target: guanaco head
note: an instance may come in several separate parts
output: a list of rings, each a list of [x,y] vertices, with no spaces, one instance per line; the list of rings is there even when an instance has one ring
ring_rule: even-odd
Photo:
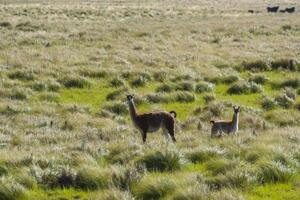
[[[233,106],[234,113],[237,114],[240,112],[240,106],[236,107],[237,106]]]
[[[132,103],[133,101],[133,99],[134,95],[130,95],[130,94],[126,96],[127,98],[128,103]]]

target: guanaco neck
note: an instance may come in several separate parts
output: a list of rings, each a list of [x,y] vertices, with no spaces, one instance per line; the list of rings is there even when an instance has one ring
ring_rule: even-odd
[[[238,116],[239,114],[234,112],[232,121],[232,125],[237,127],[238,125]]]
[[[134,123],[136,121],[137,115],[135,106],[133,100],[132,100],[128,103],[129,105],[129,109],[131,118],[133,121]]]

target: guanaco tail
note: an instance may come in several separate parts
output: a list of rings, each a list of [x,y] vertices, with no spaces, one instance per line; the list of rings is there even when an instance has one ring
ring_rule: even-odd
[[[234,110],[232,121],[222,121],[224,120],[217,121],[211,120],[210,123],[212,124],[211,133],[211,137],[218,136],[222,136],[223,133],[230,134],[236,134],[238,130],[238,120],[240,110],[240,106],[236,107],[237,106],[233,106],[233,112]]]
[[[127,95],[127,99],[131,118],[136,128],[141,132],[142,136],[143,143],[145,143],[147,138],[147,133],[155,132],[162,128],[165,135],[167,137],[171,136],[173,142],[176,142],[175,135],[174,137],[175,131],[175,124],[176,112],[174,111],[167,112],[163,111],[153,112],[141,114],[137,114],[133,99],[134,95]]]

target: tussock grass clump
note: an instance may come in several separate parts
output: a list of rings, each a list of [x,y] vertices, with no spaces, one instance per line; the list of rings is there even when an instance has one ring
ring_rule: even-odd
[[[201,119],[205,120],[206,121],[212,118],[213,117],[220,117],[222,113],[223,113],[225,109],[225,105],[223,103],[217,102],[212,102],[210,103],[202,109],[201,115]]]
[[[70,131],[74,130],[75,127],[74,124],[67,121],[65,121],[61,127],[62,130],[66,131]]]
[[[23,22],[16,25],[16,29],[21,31],[28,32],[33,32],[38,30],[42,28],[43,27],[37,26],[39,25],[35,25],[31,24],[28,20],[28,22]]]
[[[194,84],[190,82],[186,81],[178,83],[177,82],[176,89],[176,90],[185,91],[190,91],[190,92],[194,91]]]
[[[39,98],[41,101],[56,102],[58,103],[59,101],[59,97],[56,93],[46,92],[45,93],[41,93],[39,97]]]
[[[294,158],[299,162],[300,162],[300,151],[299,151],[294,154]]]
[[[8,74],[8,77],[11,79],[16,79],[26,81],[30,81],[35,79],[34,74],[32,72],[26,71],[14,71],[16,72],[12,72]]]
[[[3,164],[1,162],[0,169],[0,177],[1,177],[5,175],[7,175],[8,171],[7,167]]]
[[[162,151],[164,152],[159,151],[151,152],[140,158],[137,162],[139,164],[145,165],[146,169],[150,171],[173,171],[181,168],[183,161],[182,155],[179,152],[171,150],[169,151]]]
[[[27,189],[33,189],[37,187],[37,182],[35,178],[36,177],[30,176],[27,172],[23,172],[19,174],[17,174],[14,176],[16,181],[20,184]]]
[[[136,152],[136,149],[125,144],[121,145],[117,144],[113,145],[110,145],[108,149],[109,154],[105,155],[105,159],[106,159],[108,163],[117,164],[124,164],[131,160],[132,159],[132,155]]]
[[[155,81],[165,82],[164,81],[166,80],[167,76],[167,72],[163,71],[158,71],[160,72],[154,72],[153,76]]]
[[[135,32],[135,37],[140,38],[144,37],[148,37],[151,36],[151,33],[147,32],[137,32],[136,34]]]
[[[246,189],[251,185],[254,183],[255,183],[256,179],[255,175],[253,174],[248,173],[245,169],[238,169],[236,170],[230,171],[226,173],[226,181],[225,183],[227,187],[232,188],[239,188]]]
[[[40,92],[46,90],[47,86],[45,82],[39,81],[35,81],[31,84],[31,88],[36,91]]]
[[[195,88],[195,92],[199,93],[210,92],[213,90],[214,85],[210,83],[206,82],[201,82],[197,84],[196,84]]]
[[[217,147],[209,147],[205,148],[199,148],[191,151],[187,153],[186,152],[186,157],[194,163],[202,163],[207,161],[211,159],[214,159],[219,156],[224,154],[225,152],[224,150]]]
[[[181,75],[176,75],[170,79],[173,83],[174,82],[187,81],[192,80],[192,76],[189,74],[179,74]]]
[[[296,100],[296,91],[294,89],[290,88],[284,88],[284,90],[282,90],[282,93],[286,94],[288,97],[294,100]]]
[[[59,81],[64,87],[69,88],[81,88],[90,87],[91,85],[91,84],[87,79],[80,77],[66,77],[64,78],[59,80]]]
[[[163,93],[151,93],[146,95],[146,100],[152,103],[164,103],[175,102],[186,103],[195,101],[195,97],[193,93],[182,91],[175,91],[177,92],[172,92],[167,94]]]
[[[251,149],[247,149],[247,151],[245,153],[244,158],[246,161],[250,163],[254,163],[258,161],[261,157],[263,153],[259,152],[258,151],[257,149],[253,150]]]
[[[240,125],[241,129],[250,129],[261,130],[266,128],[268,124],[267,125],[264,119],[258,115],[254,113],[247,113],[245,112],[240,118]]]
[[[291,30],[292,30],[292,26],[290,24],[286,24],[281,26],[282,30],[286,31]]]
[[[266,71],[270,70],[270,66],[269,65],[266,61],[261,60],[255,60],[257,61],[252,61],[246,62],[245,60],[242,64],[242,65],[244,69],[245,70],[254,71],[252,72]]]
[[[146,95],[146,100],[150,102],[151,103],[159,103],[163,102],[165,103],[170,102],[170,100],[165,94],[159,93],[151,93]]]
[[[286,154],[277,150],[276,152],[276,150],[271,153],[273,153],[272,157],[272,161],[276,162],[280,162],[282,164],[286,166],[289,166],[291,163],[291,158],[290,160],[289,155]]]
[[[211,41],[211,43],[219,44],[222,40],[222,38],[220,37],[214,37]]]
[[[291,108],[294,104],[294,99],[289,96],[285,93],[282,93],[277,96],[275,98],[276,103],[280,106],[284,108]]]
[[[106,100],[115,100],[119,98],[120,98],[122,93],[121,94],[121,90],[117,90],[112,92],[108,94],[107,93]]]
[[[13,146],[18,146],[22,144],[23,142],[21,137],[15,134],[11,136],[10,144]]]
[[[147,82],[148,81],[147,78],[146,78],[143,76],[139,76],[139,77],[135,79],[130,82],[131,86],[136,87],[141,87],[145,86],[145,85]]]
[[[278,110],[273,110],[267,113],[267,114],[265,117],[267,120],[275,124],[283,127],[296,125],[299,124],[300,116],[298,112],[299,111],[293,110],[280,110],[276,109]]]
[[[236,94],[245,94],[258,93],[262,91],[261,87],[255,83],[253,82],[240,82],[232,85],[228,88],[227,93],[231,95]]]
[[[263,85],[267,82],[267,78],[263,75],[257,75],[253,76],[249,78],[249,82],[254,82],[254,83]]]
[[[89,113],[90,111],[90,107],[88,106],[84,106],[76,104],[70,104],[65,106],[64,105],[63,109],[65,112],[76,113]]]
[[[271,68],[275,70],[282,69],[291,70],[289,71],[294,71],[298,70],[298,67],[296,63],[293,59],[277,59],[279,60],[275,60],[271,62]]]
[[[152,76],[148,73],[144,72],[137,72],[139,73],[134,73],[132,78],[133,78],[130,82],[131,86],[136,87],[141,87],[145,86],[146,83],[152,80]],[[129,76],[128,78],[130,78]]]
[[[98,79],[102,78],[107,77],[108,74],[107,71],[102,70],[90,69],[81,69],[79,72],[80,75],[85,77],[94,78],[98,78]]]
[[[0,22],[0,27],[7,28],[9,29],[12,28],[12,24],[10,22],[4,21],[2,22]]]
[[[259,182],[264,183],[269,183],[286,182],[290,180],[293,176],[295,172],[295,170],[294,169],[287,166],[286,166],[280,162],[276,162],[272,161],[273,162],[263,162],[259,164],[258,169],[257,175]]]
[[[230,84],[235,82],[239,80],[239,77],[236,75],[228,75],[230,76],[225,76],[221,78],[221,83]]]
[[[10,116],[16,115],[16,114],[20,113],[20,111],[16,109],[9,106],[7,106],[0,109],[0,114]]]
[[[234,188],[241,188],[245,189],[255,182],[255,178],[250,174],[245,171],[244,171],[240,169],[236,169],[238,170],[229,171],[224,174],[219,174],[216,176],[206,178],[205,182],[209,187],[211,189],[217,190],[223,188],[223,187]]]
[[[174,91],[175,87],[173,84],[169,83],[164,83],[160,85],[156,88],[156,92],[166,92],[166,93]]]
[[[113,78],[110,82],[110,86],[115,87],[125,86],[123,85],[125,84],[123,79],[116,77],[117,78]]]
[[[179,102],[186,102],[186,103],[195,101],[195,97],[194,94],[190,93],[191,92],[179,91],[181,92],[176,92],[171,94],[170,98],[174,99],[174,101]]]
[[[61,188],[70,187],[74,186],[75,182],[74,183],[75,179],[76,176],[74,171],[69,168],[62,168],[60,169],[56,167],[58,166],[54,166],[50,165],[52,166],[47,166],[50,168],[40,169],[35,169],[35,176],[37,179],[39,184],[41,184],[43,186],[51,188],[56,188],[60,187]]]
[[[50,81],[47,83],[48,89],[49,91],[54,92],[58,92],[62,86],[61,85],[61,84],[55,81]]]
[[[146,172],[145,168],[141,167],[132,166],[128,167],[118,167],[112,168],[112,181],[115,187],[116,187],[122,190],[129,190],[131,185],[139,182],[145,174]]]
[[[166,177],[155,176],[157,177],[152,177],[143,179],[139,184],[134,187],[133,193],[137,199],[149,199],[156,200],[164,198],[168,193],[170,193],[175,190],[175,183],[170,180]]]
[[[10,92],[9,97],[10,98],[13,100],[26,100],[28,97],[28,90],[24,90],[23,88],[23,90],[18,88],[15,88]]]
[[[75,187],[81,189],[89,190],[93,190],[107,188],[112,184],[111,173],[106,169],[102,169],[99,167],[93,166],[95,167],[84,167],[78,171],[78,172],[75,178]]]
[[[215,94],[214,93],[210,93],[205,95],[204,94],[203,98],[206,104],[211,102],[215,100],[216,98]]]
[[[0,180],[0,200],[12,200],[24,198],[26,197],[26,191],[24,187],[20,184],[15,181],[12,177],[1,177]]]
[[[113,113],[120,115],[124,115],[128,113],[128,105],[127,107],[126,103],[120,102],[113,102],[109,103],[103,106],[103,108]]]
[[[213,65],[216,65],[214,66],[220,69],[229,68],[230,66],[230,64],[225,62],[219,61],[217,62]]]
[[[195,182],[192,186],[192,184],[189,186],[175,191],[175,193],[172,198],[174,200],[202,200],[211,199],[211,195],[207,192],[209,192],[209,190],[206,184],[200,184],[202,183]]]
[[[213,199],[218,200],[222,199],[223,200],[244,200],[244,198],[240,193],[235,191],[236,190],[221,190],[221,191],[214,193],[212,196]]]
[[[298,103],[295,105],[295,109],[299,111],[300,111],[300,103]]]
[[[205,77],[205,81],[206,81],[217,84],[223,83],[226,84],[230,84],[235,82],[239,80],[239,77],[236,75],[228,75],[230,76],[225,76],[213,77],[211,78]]]
[[[275,108],[277,104],[275,100],[272,98],[268,97],[264,97],[261,103],[262,108],[266,110],[271,110]]]
[[[211,191],[212,190],[220,190],[221,188],[226,186],[226,176],[223,174],[218,174],[220,175],[211,176],[213,177],[208,177],[205,179],[205,183],[207,184]]]
[[[237,162],[233,160],[234,161],[232,161],[225,159],[213,159],[215,160],[211,160],[206,163],[206,167],[210,172],[211,170],[212,174],[216,175],[222,173],[223,175],[226,171],[234,169],[237,165]]]
[[[106,190],[103,195],[102,194],[100,198],[99,197],[99,196],[96,197],[100,199],[107,200],[122,200],[120,199],[129,200],[133,200],[135,199],[129,191],[125,191],[114,188],[109,189],[111,190]]]
[[[283,81],[280,85],[280,87],[290,87],[295,89],[299,87],[300,85],[300,79],[296,78],[294,79],[289,79],[285,81]]]

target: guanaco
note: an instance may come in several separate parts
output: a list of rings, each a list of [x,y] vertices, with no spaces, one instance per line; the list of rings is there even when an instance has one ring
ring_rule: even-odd
[[[166,112],[164,111],[160,111],[141,114],[137,114],[133,99],[134,95],[127,95],[127,99],[129,107],[130,115],[134,125],[139,130],[142,135],[142,139],[143,143],[145,143],[147,138],[147,133],[155,132],[162,128],[165,135],[167,137],[171,136],[173,142],[176,142],[175,135],[174,137],[175,131],[175,121],[176,115],[177,115],[175,111]]]
[[[222,121],[224,120],[217,121],[211,120],[210,123],[212,124],[211,133],[211,137],[218,136],[222,136],[223,133],[230,134],[236,134],[238,130],[238,120],[240,110],[240,106],[236,107],[237,106],[233,106],[233,112],[234,110],[232,121]]]

